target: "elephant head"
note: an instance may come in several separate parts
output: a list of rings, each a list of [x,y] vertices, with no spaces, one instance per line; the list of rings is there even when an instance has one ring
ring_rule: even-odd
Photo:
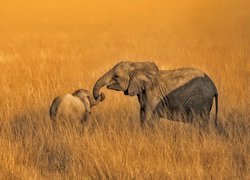
[[[124,94],[127,95],[134,96],[141,93],[142,91],[151,87],[156,83],[158,71],[159,71],[158,68],[155,63],[151,62],[134,62],[124,61],[126,62],[121,62],[115,65],[114,67],[101,77],[97,81],[93,89],[93,95],[95,99],[98,99],[100,90],[103,86],[107,86],[108,89],[110,89],[118,91],[124,91]]]
[[[96,99],[94,99],[90,92],[84,89],[81,89],[77,90],[71,95],[79,97],[82,101],[84,103],[85,107],[88,112],[91,112],[91,110],[90,110],[92,107],[97,105],[97,104],[105,99],[105,96],[102,92],[101,95]]]

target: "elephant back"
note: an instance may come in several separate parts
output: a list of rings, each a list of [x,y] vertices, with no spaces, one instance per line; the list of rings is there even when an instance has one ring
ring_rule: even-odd
[[[62,99],[60,105],[59,104],[57,115],[58,113],[58,117],[66,119],[78,119],[82,118],[83,115],[86,111],[84,104],[79,98],[74,96],[70,94],[66,94]]]
[[[160,79],[164,84],[165,90],[167,94],[180,87],[187,83],[193,79],[199,77],[204,77],[205,75],[203,72],[197,69],[193,68],[178,68],[180,69],[170,70],[164,70],[160,71]]]

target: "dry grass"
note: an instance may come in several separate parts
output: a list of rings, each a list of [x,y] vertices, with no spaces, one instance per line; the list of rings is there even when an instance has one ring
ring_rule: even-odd
[[[69,179],[96,178],[128,179],[126,178],[148,179],[249,179],[249,131],[250,127],[248,111],[249,89],[248,75],[249,63],[250,32],[248,2],[240,1],[187,1],[171,3],[167,1],[126,1],[118,3],[113,0],[94,2],[65,1],[62,3],[57,0],[51,1],[27,1],[25,5],[19,0],[13,2],[0,2],[0,20],[1,24],[0,35],[0,88],[0,179],[21,179],[64,178]],[[137,98],[126,97],[121,93],[104,89],[106,100],[93,109],[89,128],[83,133],[78,133],[77,128],[65,128],[57,132],[53,132],[48,114],[48,109],[54,97],[81,88],[91,89],[98,78],[121,59],[134,60],[154,60],[161,69],[169,69],[178,67],[189,66],[200,68],[211,76],[219,90],[219,118],[228,135],[218,134],[213,127],[203,130],[193,125],[160,120],[161,127],[144,130],[140,130]]]

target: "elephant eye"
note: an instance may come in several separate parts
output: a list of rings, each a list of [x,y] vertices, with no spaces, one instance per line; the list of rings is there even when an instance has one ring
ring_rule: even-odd
[[[118,75],[114,75],[114,79],[119,79],[119,76]]]

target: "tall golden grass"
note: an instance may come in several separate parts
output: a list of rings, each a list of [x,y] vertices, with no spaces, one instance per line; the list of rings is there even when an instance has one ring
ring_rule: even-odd
[[[97,179],[101,178],[120,179],[249,179],[249,131],[250,127],[248,111],[249,89],[248,79],[249,71],[250,23],[249,3],[245,1],[171,1],[131,0],[118,2],[113,0],[101,1],[47,1],[15,0],[15,1],[0,1],[0,88],[0,179],[35,179],[52,178],[79,179],[86,178]],[[120,60],[146,60],[155,61],[160,69],[171,69],[179,67],[190,66],[202,69],[214,80],[219,92],[219,119],[225,128],[226,134],[219,134],[212,126],[204,130],[192,124],[175,123],[162,119],[159,127],[143,130],[139,127],[139,106],[136,98],[125,97],[122,93],[103,89],[107,98],[92,110],[89,127],[82,133],[77,131],[78,127],[61,129],[56,132],[52,129],[48,112],[49,107],[55,96],[71,92],[80,88],[91,89],[98,78]]]

